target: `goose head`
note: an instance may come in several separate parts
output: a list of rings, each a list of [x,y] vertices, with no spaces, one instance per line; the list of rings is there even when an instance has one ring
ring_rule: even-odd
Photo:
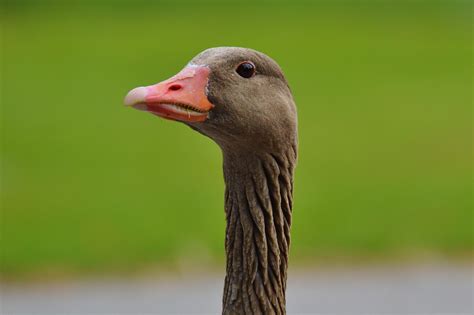
[[[162,118],[181,122],[211,138],[225,150],[243,149],[248,150],[274,150],[288,142],[292,143],[296,141],[296,109],[290,89],[281,69],[274,60],[262,53],[248,48],[230,47],[209,48],[196,56],[178,73],[172,77],[156,84],[135,88],[128,93],[124,101],[125,105],[154,114]]]

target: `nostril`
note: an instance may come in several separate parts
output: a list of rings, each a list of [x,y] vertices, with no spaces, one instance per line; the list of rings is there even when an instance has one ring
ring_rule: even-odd
[[[174,91],[180,90],[182,87],[180,84],[171,84],[173,85],[169,86],[169,90]]]

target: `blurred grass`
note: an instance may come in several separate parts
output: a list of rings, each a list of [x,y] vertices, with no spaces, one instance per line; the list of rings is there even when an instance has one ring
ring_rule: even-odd
[[[250,47],[268,53],[280,63],[291,85],[298,105],[300,129],[300,157],[296,177],[292,253],[292,261],[329,259],[340,256],[360,258],[371,256],[384,257],[428,252],[443,255],[472,254],[472,10],[470,2],[385,2],[253,5],[246,3],[228,5],[183,3],[158,5],[102,2],[100,6],[78,1],[73,4],[12,2],[2,8],[2,114],[1,269],[5,275],[16,276],[52,270],[68,272],[130,270],[144,266],[178,263],[183,260],[222,261],[224,237],[223,188],[220,151],[214,143],[180,124],[168,122],[121,106],[125,93],[135,86],[157,82],[174,74],[196,54],[205,48],[226,45]]]

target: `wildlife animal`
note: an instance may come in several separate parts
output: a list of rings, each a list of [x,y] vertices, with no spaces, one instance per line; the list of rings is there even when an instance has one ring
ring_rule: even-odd
[[[226,186],[225,195],[226,233],[225,239],[226,263],[226,273],[223,296],[223,314],[285,314],[285,296],[292,213],[293,189],[293,177],[297,156],[297,116],[295,104],[289,86],[279,65],[265,54],[251,49],[234,47],[220,47],[205,50],[192,59],[178,74],[160,83],[131,90],[124,100],[126,105],[171,120],[181,122],[215,141],[222,149],[224,178]]]

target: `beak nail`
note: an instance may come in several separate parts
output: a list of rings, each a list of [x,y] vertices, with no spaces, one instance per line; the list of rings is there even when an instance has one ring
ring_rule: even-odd
[[[146,97],[148,93],[146,88],[144,87],[137,87],[130,91],[126,96],[124,100],[124,104],[127,106],[131,106],[144,102]],[[143,108],[138,107],[140,106],[135,106],[135,108],[143,110]],[[146,104],[145,106],[144,104],[145,108],[146,110]]]

